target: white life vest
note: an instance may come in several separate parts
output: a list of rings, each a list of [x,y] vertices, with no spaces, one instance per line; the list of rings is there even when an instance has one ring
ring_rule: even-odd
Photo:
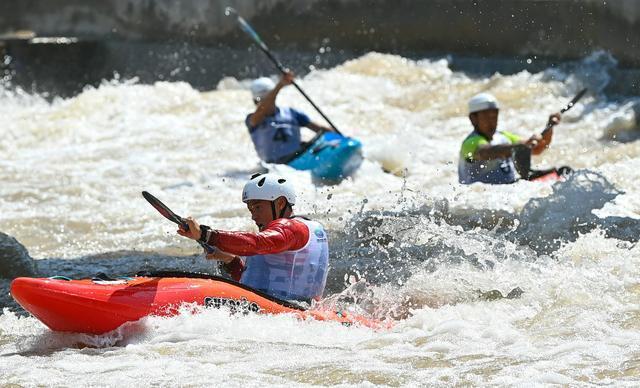
[[[319,300],[322,296],[327,278],[329,252],[327,234],[320,223],[299,218],[309,229],[309,239],[306,245],[299,250],[270,254],[250,256],[246,258],[246,267],[240,280],[241,283],[281,299],[307,301],[314,299]]]
[[[300,149],[301,145],[301,141],[300,124],[291,108],[276,108],[275,114],[267,117],[260,124],[253,128],[250,128],[250,135],[257,153],[262,160],[269,163],[279,163],[282,159],[292,155]]]

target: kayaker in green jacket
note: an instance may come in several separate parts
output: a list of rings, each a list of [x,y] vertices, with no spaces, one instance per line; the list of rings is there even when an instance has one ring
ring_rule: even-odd
[[[551,143],[553,134],[553,127],[560,122],[560,113],[550,114],[548,121],[548,128],[539,135],[535,134],[526,140],[522,140],[519,136],[509,132],[497,130],[499,110],[498,102],[494,96],[488,93],[481,93],[468,100],[469,117],[474,129],[463,142],[460,151],[458,168],[459,182],[465,184],[480,182],[494,184],[508,184],[513,183],[517,180],[516,169],[523,179],[531,179],[536,176],[531,173],[528,164],[524,169],[514,163],[513,152],[523,153],[524,159],[530,158],[531,154],[537,155],[543,152]]]

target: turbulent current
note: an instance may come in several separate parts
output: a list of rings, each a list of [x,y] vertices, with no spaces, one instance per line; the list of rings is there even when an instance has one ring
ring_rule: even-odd
[[[295,386],[318,385],[369,386],[559,384],[637,386],[640,379],[640,187],[639,97],[605,95],[604,90],[616,60],[603,53],[536,73],[484,76],[452,70],[447,59],[411,60],[393,55],[370,53],[325,70],[314,70],[299,81],[343,133],[362,139],[366,160],[356,176],[335,186],[313,186],[309,174],[281,166],[270,167],[293,180],[300,198],[296,211],[324,222],[329,232],[332,259],[325,303],[339,303],[366,315],[397,320],[393,329],[378,331],[323,322],[301,321],[289,316],[230,315],[225,310],[189,310],[174,318],[150,317],[101,336],[54,333],[8,301],[5,281],[3,300],[7,304],[0,318],[0,382],[21,385],[158,385]],[[200,92],[185,83],[140,84],[135,80],[111,80],[69,99],[49,99],[0,86],[0,230],[21,242],[35,260],[39,275],[89,276],[100,271],[118,275],[151,268],[216,271],[200,254],[199,246],[175,234],[175,227],[156,213],[141,197],[141,190],[148,190],[181,215],[192,215],[212,227],[235,230],[256,230],[239,195],[245,180],[258,162],[243,121],[252,106],[247,80],[226,78],[212,91]],[[481,90],[495,94],[501,103],[499,128],[527,136],[544,128],[548,115],[559,110],[584,86],[591,92],[563,117],[550,148],[532,161],[537,168],[570,165],[578,172],[565,182],[461,186],[457,181],[457,158],[461,142],[472,128],[466,115],[466,101]],[[282,91],[278,104],[299,107],[321,123],[321,119],[292,87]],[[494,289],[506,294],[516,286],[524,291],[520,298],[491,300],[478,295]]]

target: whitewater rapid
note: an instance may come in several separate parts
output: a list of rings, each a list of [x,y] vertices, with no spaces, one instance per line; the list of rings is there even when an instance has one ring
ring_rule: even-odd
[[[607,96],[603,91],[615,60],[603,52],[538,73],[480,76],[451,70],[447,59],[412,60],[394,55],[370,53],[330,69],[314,70],[299,82],[342,132],[361,139],[367,159],[355,177],[335,186],[315,187],[308,174],[280,166],[271,167],[293,180],[300,198],[296,211],[322,221],[329,229],[333,261],[327,294],[342,293],[353,309],[379,317],[412,312],[391,330],[379,332],[281,316],[230,316],[224,311],[187,312],[175,318],[151,317],[103,336],[52,333],[35,319],[6,308],[0,318],[0,381],[23,385],[208,385],[219,382],[231,386],[333,385],[352,386],[609,384],[636,386],[640,375],[640,249],[637,245],[640,228],[640,142],[634,141],[638,125],[632,115],[638,96]],[[10,88],[0,88],[0,182],[0,229],[25,245],[43,274],[90,273],[107,268],[111,274],[135,272],[140,266],[154,267],[154,254],[164,255],[156,262],[184,270],[216,270],[200,256],[197,245],[176,235],[174,226],[159,216],[140,196],[142,189],[153,193],[180,215],[190,215],[215,228],[256,230],[239,195],[245,180],[258,162],[243,121],[252,108],[247,80],[223,79],[215,90],[200,92],[185,83],[140,84],[134,80],[115,79],[68,99],[48,99]],[[457,160],[460,143],[471,129],[466,113],[466,100],[480,91],[491,91],[501,102],[499,128],[527,136],[544,128],[548,115],[559,110],[584,86],[592,91],[564,116],[549,150],[533,160],[536,168],[569,165],[580,171],[567,182],[557,184],[521,182],[506,186],[458,185]],[[478,290],[496,289],[506,293],[516,286],[525,290],[520,300],[479,301]],[[278,103],[302,108],[320,123],[321,119],[293,88],[283,90]],[[398,174],[383,173],[381,163]]]

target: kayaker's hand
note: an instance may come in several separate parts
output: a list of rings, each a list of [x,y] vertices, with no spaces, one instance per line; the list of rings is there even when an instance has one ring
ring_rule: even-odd
[[[185,219],[188,225],[189,229],[187,232],[181,225],[177,232],[178,234],[189,238],[197,241],[200,237],[201,232],[199,223],[191,217]]]
[[[550,115],[548,121],[547,126],[552,127],[558,124],[561,120],[561,114],[559,113],[555,113]]]
[[[531,148],[535,148],[542,139],[542,138],[540,135],[536,134],[534,135],[533,135],[524,143],[527,147]]]
[[[208,254],[206,250],[205,251],[206,255],[206,259],[211,260],[216,260],[224,262],[225,264],[229,263],[234,260],[236,256],[222,251],[214,247],[214,252]]]
[[[294,73],[288,70],[282,75],[280,82],[281,85],[284,86],[292,84],[295,76]]]

